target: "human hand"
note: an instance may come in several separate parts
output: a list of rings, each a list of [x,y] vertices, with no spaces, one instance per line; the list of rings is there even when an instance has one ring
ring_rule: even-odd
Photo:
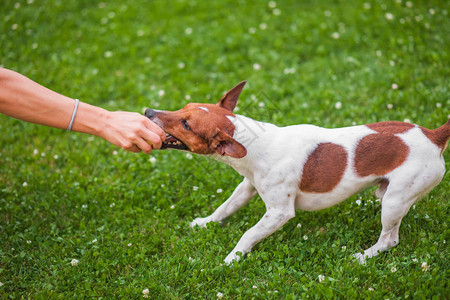
[[[141,151],[147,154],[151,153],[153,149],[158,149],[161,147],[161,143],[165,140],[165,133],[161,128],[144,116],[138,113],[120,111],[112,112],[108,111],[104,119],[104,125],[101,129],[99,136],[105,139],[111,143],[125,150],[137,153]]]

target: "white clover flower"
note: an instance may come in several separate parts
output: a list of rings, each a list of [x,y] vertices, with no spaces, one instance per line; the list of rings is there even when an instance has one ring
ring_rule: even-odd
[[[331,11],[327,10],[326,11],[325,9],[324,14],[326,17],[330,17],[332,15]]]
[[[422,270],[425,272],[430,268],[427,264],[426,262],[423,262],[421,265]]]
[[[96,243],[97,241],[97,239],[95,239],[91,241],[93,242],[91,243]]]
[[[192,28],[188,27],[185,29],[185,34],[188,35],[192,34],[193,30]]]
[[[299,228],[303,227],[302,226],[299,222],[296,227]]]
[[[393,20],[394,19],[394,15],[391,13],[386,13],[385,16],[386,19],[389,20]]]
[[[267,28],[267,24],[265,23],[261,23],[259,26],[260,29],[262,30],[266,30]]]
[[[429,9],[429,14],[432,15],[436,14],[435,13],[435,10],[432,8]]]
[[[371,287],[369,287],[368,289],[369,291],[373,291],[375,290]]]
[[[265,103],[263,102],[259,102],[258,105],[260,107],[265,107]]]
[[[269,1],[268,5],[270,9],[271,8],[272,9],[276,7],[276,5],[277,5],[275,1]]]
[[[319,283],[323,282],[325,280],[325,276],[323,275],[319,275],[318,278]]]
[[[443,107],[442,106],[442,103],[436,103],[436,107],[439,108]]]
[[[31,49],[37,49],[38,47],[38,43],[33,43],[31,47],[33,48]]]
[[[342,104],[339,100],[337,103],[336,101],[335,108],[337,109],[341,109],[342,108]]]
[[[306,236],[305,234],[303,237],[304,240],[307,240],[308,238],[307,234]]]
[[[128,243],[128,245],[126,246],[131,247],[132,245],[132,243]]]
[[[41,155],[41,157],[45,157],[46,155],[46,153],[42,152]]]
[[[419,260],[415,258],[411,260],[414,262],[417,263],[418,261]]]
[[[393,267],[389,270],[393,273],[395,273],[397,270],[397,268],[395,267]]]
[[[152,164],[156,163],[157,159],[155,157],[151,156],[150,156],[149,160]]]
[[[393,110],[393,104],[387,104],[387,109],[391,110],[392,108]]]
[[[361,199],[360,201],[359,199],[354,202],[359,206],[361,205]]]
[[[334,34],[333,32],[331,36],[335,39],[339,39],[340,36],[338,32],[334,32]]]
[[[342,250],[346,250],[346,246],[342,246],[341,248]]]
[[[249,31],[250,34],[255,34],[256,33],[256,29],[254,27],[250,27],[248,31]]]
[[[261,68],[262,67],[258,64],[257,63],[253,64],[253,69],[256,70],[260,70]]]
[[[111,51],[106,51],[104,54],[105,58],[110,58],[113,54],[113,52]]]
[[[399,84],[393,83],[391,86],[391,87],[393,90],[397,90],[399,86],[397,85]]]
[[[89,206],[86,204],[84,204],[83,203],[82,208],[87,208]]]
[[[179,62],[177,66],[180,70],[181,69],[185,68],[185,63],[181,62],[180,63]]]
[[[376,54],[379,58],[382,54],[382,51],[378,50],[377,49]]]
[[[257,289],[258,287],[255,285],[252,286],[253,289]]]
[[[186,153],[186,158],[188,159],[192,159],[193,157],[191,153]]]
[[[11,27],[12,30],[17,30],[18,26],[18,24],[13,24]]]
[[[219,292],[216,294],[217,298],[222,299],[223,297],[223,293]]]
[[[216,190],[216,193],[222,193],[223,191],[223,190],[219,188],[219,189]]]
[[[284,74],[291,74],[295,73],[295,68],[286,68],[283,70]]]
[[[117,155],[118,153],[115,149],[112,153],[113,155]]]
[[[371,4],[369,3],[364,3],[364,8],[368,10],[369,9],[371,8]]]
[[[37,149],[34,149],[33,151],[33,155],[37,155],[39,153]]]
[[[411,123],[411,120],[407,118],[406,117],[403,121],[407,123]]]
[[[199,188],[197,186],[193,186],[193,191],[197,191]]]
[[[159,96],[161,97],[165,95],[165,91],[163,90],[159,90],[158,93]]]
[[[28,183],[27,185],[27,182],[23,182],[22,186],[25,187],[27,187]]]
[[[393,66],[391,67],[395,66],[395,61],[391,60],[389,62],[390,66]]]
[[[75,259],[72,259],[71,264],[73,266],[77,266],[79,264],[79,260]]]
[[[144,298],[148,298],[149,294],[149,289],[145,289],[142,291],[143,295]]]
[[[54,159],[58,159],[59,157],[59,156],[55,154],[54,157]]]
[[[191,96],[187,94],[186,96],[185,94],[185,99],[188,100],[192,99],[191,98]]]
[[[171,205],[170,208],[171,209],[175,209],[175,205]]]
[[[281,14],[281,10],[277,8],[276,8],[274,9],[273,10],[273,14],[277,16]]]

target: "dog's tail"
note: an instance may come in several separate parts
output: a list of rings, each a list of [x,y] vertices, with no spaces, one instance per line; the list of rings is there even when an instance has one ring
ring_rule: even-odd
[[[443,153],[447,147],[450,136],[450,120],[448,120],[444,125],[436,129],[432,130],[423,130],[424,134],[435,144],[440,148],[442,149],[440,153]]]

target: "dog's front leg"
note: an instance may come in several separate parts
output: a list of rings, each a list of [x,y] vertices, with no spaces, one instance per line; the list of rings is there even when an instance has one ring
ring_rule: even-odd
[[[236,254],[239,252],[244,255],[251,251],[252,247],[266,237],[270,235],[280,228],[289,220],[295,216],[295,191],[290,192],[283,188],[279,189],[275,189],[271,192],[267,192],[261,195],[266,205],[266,212],[261,220],[254,226],[246,232],[244,234],[241,238],[238,243],[228,256],[225,259],[225,263],[229,264],[236,260],[239,261],[241,257]]]
[[[247,178],[244,179],[237,187],[229,198],[218,208],[210,216],[203,218],[197,218],[190,223],[190,226],[193,227],[197,225],[202,227],[206,227],[206,224],[212,221],[215,222],[220,222],[241,208],[248,203],[251,198],[257,194],[256,190]]]

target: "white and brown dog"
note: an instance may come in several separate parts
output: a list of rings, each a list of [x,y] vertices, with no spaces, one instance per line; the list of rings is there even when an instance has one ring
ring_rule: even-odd
[[[220,222],[248,203],[250,199],[258,193],[266,205],[266,212],[260,221],[246,232],[225,260],[227,264],[240,259],[239,252],[245,255],[260,241],[274,232],[295,216],[296,209],[311,211],[327,208],[339,203],[356,193],[370,186],[379,185],[376,195],[382,200],[382,230],[378,241],[371,247],[355,256],[360,263],[398,244],[400,223],[412,205],[436,186],[442,179],[445,172],[445,163],[442,155],[450,136],[450,121],[438,129],[430,130],[413,124],[400,122],[383,122],[343,128],[328,129],[310,125],[300,125],[281,127],[256,121],[241,115],[232,114],[244,85],[245,80],[226,93],[216,105],[210,104],[189,103],[183,109],[172,112],[147,109],[145,115],[161,127],[168,136],[162,148],[172,148],[210,156],[231,166],[245,178],[228,199],[210,216],[195,219],[190,225],[206,227],[207,222]]]

